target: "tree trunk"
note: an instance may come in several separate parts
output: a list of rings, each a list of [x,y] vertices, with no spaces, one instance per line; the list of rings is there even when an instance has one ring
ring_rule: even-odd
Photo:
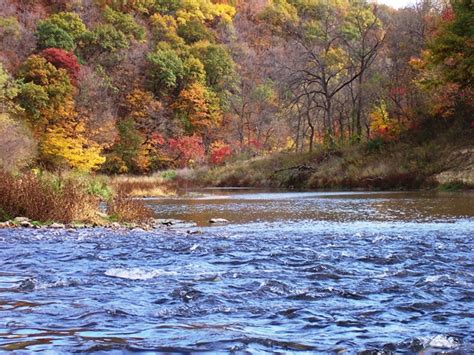
[[[315,128],[311,121],[310,113],[309,109],[306,114],[307,116],[307,122],[310,129],[310,135],[309,148],[309,152],[311,153],[313,152],[314,140],[315,132]]]

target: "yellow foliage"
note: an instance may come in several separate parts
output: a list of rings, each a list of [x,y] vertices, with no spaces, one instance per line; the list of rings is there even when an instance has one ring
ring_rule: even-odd
[[[183,115],[191,127],[190,127],[193,132],[199,132],[218,124],[222,117],[222,113],[219,108],[216,95],[210,91],[200,83],[194,83],[180,92],[177,102],[173,106],[173,108]]]
[[[401,130],[401,126],[398,121],[390,117],[386,105],[386,104],[383,100],[377,104],[369,115],[370,124],[370,128],[373,136],[391,139],[396,138],[400,134]]]
[[[140,147],[138,154],[134,161],[138,170],[142,173],[147,173],[149,170],[151,165],[150,158],[150,152],[152,148],[149,144],[142,144]]]
[[[154,99],[153,95],[149,92],[138,88],[134,88],[126,97],[127,107],[130,113],[130,117],[139,122],[149,117],[151,112],[159,110],[163,107],[160,102]]]
[[[58,125],[49,127],[44,135],[41,147],[41,152],[45,159],[54,163],[65,163],[71,167],[80,171],[88,171],[96,169],[106,160],[100,155],[101,151],[101,147],[94,142],[90,141],[83,136],[85,129],[83,124],[79,123],[75,127],[62,125]]]
[[[210,21],[219,16],[224,22],[230,23],[236,12],[235,7],[225,4],[216,4],[209,0],[181,0],[181,8],[177,12],[177,19],[178,23],[183,24],[191,20],[200,20],[201,22]]]

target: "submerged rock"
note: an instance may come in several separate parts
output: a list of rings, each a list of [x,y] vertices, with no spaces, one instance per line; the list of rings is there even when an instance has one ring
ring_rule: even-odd
[[[153,221],[155,225],[173,226],[174,225],[185,223],[185,221],[174,219],[154,219]]]

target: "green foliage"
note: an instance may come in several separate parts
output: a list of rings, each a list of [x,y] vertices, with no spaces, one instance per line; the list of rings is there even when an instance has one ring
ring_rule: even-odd
[[[459,84],[465,88],[473,84],[474,72],[474,47],[472,43],[474,36],[474,3],[470,0],[452,0],[452,10],[445,10],[454,12],[451,14],[446,14],[446,18],[441,28],[440,34],[436,37],[430,46],[434,64],[441,66],[443,74],[448,81]]]
[[[375,137],[377,138],[370,139],[367,143],[367,151],[370,153],[376,152],[382,150],[380,149],[384,146],[385,142],[382,137]]]
[[[102,24],[97,26],[94,30],[83,37],[85,43],[84,48],[84,52],[88,55],[92,55],[98,53],[114,53],[120,50],[129,48],[129,43],[128,39],[125,34],[121,31],[117,30],[113,25],[107,24]]]
[[[156,51],[149,54],[147,58],[149,63],[149,80],[153,91],[159,96],[164,92],[177,87],[179,82],[184,76],[184,67],[183,62],[176,51],[171,49],[159,49]]]
[[[109,173],[117,173],[136,172],[138,169],[137,165],[142,145],[144,141],[142,136],[136,128],[134,120],[130,118],[125,118],[127,119],[120,120],[117,125],[118,133],[118,139],[112,148],[112,152],[108,155],[107,160],[103,168],[103,170]]]
[[[35,33],[37,40],[37,45],[39,49],[53,48],[58,48],[70,51],[74,50],[75,46],[73,37],[67,32],[63,29],[52,23],[47,21],[43,21],[38,24],[36,33]]]
[[[28,82],[22,85],[19,97],[19,101],[20,105],[29,115],[30,120],[35,120],[39,119],[43,110],[48,106],[49,98],[48,94],[46,90],[43,86],[35,84],[34,82]]]
[[[39,21],[35,35],[37,38],[37,46],[39,49],[54,48],[58,48],[70,51],[74,50],[76,46],[76,42],[88,33],[87,28],[80,18],[76,13],[68,12],[61,12],[52,15],[44,20]]]
[[[57,121],[62,118],[66,118],[70,115],[72,98],[74,91],[74,87],[71,82],[67,71],[63,69],[58,69],[44,58],[36,55],[32,55],[23,63],[18,72],[18,77],[24,82],[20,87],[19,101],[21,105],[25,110],[27,117],[31,121],[35,121],[36,129],[41,132],[43,125]],[[41,118],[41,122],[37,121]]]
[[[87,31],[86,27],[79,15],[73,12],[61,12],[54,14],[42,22],[43,23],[50,23],[60,28],[66,32],[75,40],[79,38],[84,35]]]
[[[202,62],[198,59],[192,56],[190,56],[184,60],[183,64],[183,68],[184,72],[183,77],[184,84],[188,84],[194,82],[205,83],[206,79],[206,74],[204,66]]]
[[[199,42],[192,47],[191,52],[203,63],[206,74],[207,85],[217,90],[222,89],[224,82],[234,74],[234,63],[228,51],[221,45],[215,44],[211,44],[207,42]]]
[[[145,33],[144,28],[137,24],[132,15],[116,11],[111,8],[107,6],[104,11],[104,17],[107,22],[115,27],[119,31],[120,31],[131,39],[134,39],[138,41],[143,41],[145,38]]]
[[[175,170],[167,170],[163,172],[160,175],[163,179],[168,180],[175,180],[177,178],[177,174]]]
[[[3,65],[0,61],[0,113],[4,112],[11,113],[17,112],[21,109],[13,100],[18,96],[19,90],[19,83],[11,78],[7,71],[3,67]]]
[[[155,0],[154,10],[157,12],[168,14],[176,12],[180,7],[181,3],[181,0]]]
[[[214,36],[210,30],[200,21],[196,19],[193,19],[189,21],[179,25],[177,29],[177,33],[180,37],[184,39],[187,44],[192,44],[199,41],[214,41]]]
[[[289,2],[286,0],[273,0],[264,10],[260,15],[261,20],[262,18],[267,23],[274,27],[272,28],[279,29],[283,25],[288,22],[296,22],[298,19],[298,13],[296,9],[293,5],[291,1]],[[298,3],[297,1],[294,2]]]

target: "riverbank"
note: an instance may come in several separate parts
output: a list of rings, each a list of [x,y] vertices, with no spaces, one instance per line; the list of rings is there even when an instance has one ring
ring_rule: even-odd
[[[182,220],[150,218],[148,221],[139,223],[127,222],[105,222],[105,217],[103,223],[88,223],[74,222],[70,223],[44,222],[32,220],[26,217],[14,217],[16,218],[4,222],[0,222],[0,229],[31,229],[54,230],[83,230],[101,228],[107,230],[140,230],[144,231],[159,230],[169,227],[179,228],[183,229],[195,226],[195,223],[186,222]],[[209,224],[217,223],[210,219]]]
[[[55,224],[59,226],[78,225],[106,226],[115,223],[123,223],[148,224],[154,216],[154,212],[141,201],[136,199],[110,184],[109,179],[90,175],[67,173],[54,174],[40,171],[32,171],[17,175],[0,171],[0,222],[5,222],[7,226],[23,225],[28,227],[45,226]]]
[[[433,137],[424,138],[423,131],[414,133],[402,140],[395,142],[372,141],[364,144],[340,146],[330,149],[320,148],[312,153],[277,153],[244,161],[237,161],[224,166],[198,170],[194,181],[203,186],[230,187],[256,187],[302,189],[312,190],[323,189],[347,190],[352,189],[383,190],[439,189],[443,190],[474,189],[474,139],[473,128],[465,130],[453,129]]]

